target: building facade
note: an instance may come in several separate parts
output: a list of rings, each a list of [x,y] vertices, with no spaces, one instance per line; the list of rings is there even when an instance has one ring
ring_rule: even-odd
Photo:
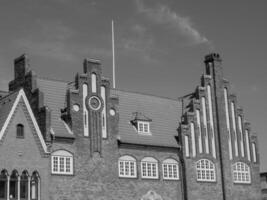
[[[193,92],[176,100],[143,94],[112,89],[109,80],[103,77],[101,71],[101,64],[98,60],[88,59],[84,60],[83,73],[78,73],[72,82],[66,82],[38,77],[29,67],[29,60],[25,54],[14,60],[14,79],[9,82],[9,91],[0,93],[0,199],[37,200],[80,200],[89,199],[102,200],[106,199],[149,200],[221,200],[261,200],[259,168],[259,158],[257,136],[251,131],[249,123],[245,121],[243,110],[239,107],[236,96],[231,93],[229,82],[223,77],[221,57],[217,54],[211,54],[206,56],[204,61],[205,69],[199,84]]]

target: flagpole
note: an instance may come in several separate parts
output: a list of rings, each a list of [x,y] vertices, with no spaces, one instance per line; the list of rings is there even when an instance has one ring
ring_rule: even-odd
[[[115,77],[115,54],[114,45],[115,47],[114,42],[114,22],[112,19],[112,60],[113,64],[112,62],[113,66],[113,88],[115,89],[116,88]]]

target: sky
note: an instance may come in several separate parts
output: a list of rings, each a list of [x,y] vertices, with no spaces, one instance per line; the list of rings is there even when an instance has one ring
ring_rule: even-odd
[[[9,82],[13,77],[13,60],[25,52],[29,55],[31,68],[40,76],[69,81],[74,80],[74,75],[78,72],[82,72],[83,59],[88,58],[98,59],[102,62],[104,76],[112,79],[111,19],[114,19],[115,37],[116,75],[116,88],[124,90],[141,92],[175,99],[193,91],[200,82],[200,77],[204,70],[203,60],[205,55],[212,52],[219,53],[223,61],[224,77],[231,82],[231,92],[237,95],[238,104],[244,109],[245,119],[251,123],[253,132],[257,132],[260,146],[261,166],[261,171],[267,171],[267,134],[264,129],[267,122],[267,77],[267,67],[265,59],[267,58],[267,2],[263,0],[251,1],[247,0],[223,1],[205,0],[201,1],[185,0],[111,0],[22,0],[0,0],[0,89],[5,90]]]

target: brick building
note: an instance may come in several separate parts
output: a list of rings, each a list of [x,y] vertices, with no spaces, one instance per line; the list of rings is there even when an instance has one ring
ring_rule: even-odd
[[[245,121],[243,111],[238,105],[236,96],[231,93],[229,82],[223,76],[221,60],[218,54],[211,54],[206,56],[204,61],[205,69],[199,84],[193,92],[177,100],[112,89],[109,80],[104,78],[101,73],[101,65],[99,61],[90,59],[84,60],[83,73],[78,73],[72,82],[66,82],[41,78],[36,75],[29,67],[28,58],[24,55],[14,60],[14,80],[9,81],[9,91],[0,93],[0,199],[41,200],[82,200],[89,199],[102,200],[106,199],[143,200],[209,200],[213,199],[220,200],[261,200],[259,168],[259,158],[257,136],[251,131],[249,123]]]

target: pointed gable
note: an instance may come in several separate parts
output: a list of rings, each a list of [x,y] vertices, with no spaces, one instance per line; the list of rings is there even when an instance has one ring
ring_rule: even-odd
[[[24,107],[23,111],[25,115],[27,115],[29,120],[31,120],[32,128],[36,134],[36,137],[39,141],[41,147],[44,152],[44,153],[48,153],[47,148],[39,127],[33,113],[28,100],[23,90],[24,89],[19,90],[19,91],[12,93],[9,95],[1,99],[0,116],[0,141],[3,141],[3,139],[7,131],[10,124],[14,117],[16,109],[18,109],[19,105],[24,105]]]

